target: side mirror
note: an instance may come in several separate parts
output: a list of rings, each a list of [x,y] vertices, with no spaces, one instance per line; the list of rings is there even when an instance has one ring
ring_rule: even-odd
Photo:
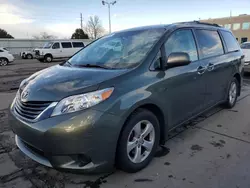
[[[165,65],[165,67],[169,68],[171,67],[184,66],[190,64],[191,60],[190,62],[190,57],[188,53],[182,52],[174,52],[172,53],[171,53],[168,57],[167,61]]]

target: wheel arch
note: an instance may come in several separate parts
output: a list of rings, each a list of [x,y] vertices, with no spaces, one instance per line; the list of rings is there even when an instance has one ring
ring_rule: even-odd
[[[47,53],[44,55],[44,59],[46,56],[51,56],[53,59],[53,55],[51,53]]]
[[[140,109],[144,109],[149,111],[153,113],[157,118],[159,122],[160,130],[160,144],[164,144],[167,138],[166,132],[167,130],[166,122],[167,122],[163,112],[159,106],[155,104],[151,103],[144,103],[137,105],[132,108],[126,115],[124,118],[121,129],[119,134],[118,141],[119,141],[120,136],[129,118],[136,110]]]

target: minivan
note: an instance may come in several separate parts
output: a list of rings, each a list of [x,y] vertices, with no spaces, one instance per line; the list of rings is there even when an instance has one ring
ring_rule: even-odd
[[[35,55],[37,59],[41,62],[47,62],[49,63],[53,61],[53,59],[57,59],[68,58],[72,56],[77,52],[83,48],[85,46],[83,42],[81,41],[51,41],[53,42],[48,42],[40,49],[35,49]]]
[[[244,64],[244,56],[233,34],[228,30],[217,25],[197,22],[187,22],[167,25],[147,26],[116,32],[103,37],[91,43],[65,62],[51,67],[34,74],[22,82],[14,100],[11,105],[9,122],[15,134],[16,143],[22,152],[34,160],[46,166],[58,169],[77,170],[85,172],[98,172],[109,171],[115,166],[127,172],[136,172],[147,166],[154,156],[158,146],[163,145],[168,138],[168,132],[213,107],[222,103],[226,108],[233,108],[241,91],[242,81],[242,72]],[[109,47],[114,40],[117,45],[115,50]]]

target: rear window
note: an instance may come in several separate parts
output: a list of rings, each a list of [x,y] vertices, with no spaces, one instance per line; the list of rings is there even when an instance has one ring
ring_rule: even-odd
[[[63,48],[72,48],[72,46],[71,42],[63,42],[61,43],[62,47]]]
[[[80,48],[84,47],[84,46],[83,42],[72,42],[74,48]]]
[[[201,58],[206,58],[210,57],[224,54],[224,52],[221,40],[219,35],[217,31],[207,30],[196,30],[196,32],[198,43],[199,49],[200,47],[201,55],[200,53]]]
[[[221,31],[221,33],[223,37],[227,47],[228,51],[228,52],[232,52],[238,50],[239,50],[239,46],[237,41],[233,35],[229,32],[225,31]]]

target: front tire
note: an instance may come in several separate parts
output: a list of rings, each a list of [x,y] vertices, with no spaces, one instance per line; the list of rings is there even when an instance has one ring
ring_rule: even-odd
[[[8,59],[4,58],[0,58],[0,66],[7,66],[9,63]]]
[[[45,55],[45,57],[44,58],[47,63],[48,63],[52,62],[53,58],[52,55]]]
[[[225,103],[224,104],[225,107],[231,109],[229,108],[233,108],[235,105],[236,104],[239,92],[239,84],[238,80],[234,77],[231,82],[227,93],[227,99]]]
[[[120,136],[118,145],[117,150],[117,154],[116,161],[117,167],[126,172],[133,173],[139,171],[147,166],[153,158],[159,144],[160,137],[160,133],[159,122],[156,116],[151,112],[147,110],[143,109],[138,109],[131,115],[126,123],[124,128]]]

